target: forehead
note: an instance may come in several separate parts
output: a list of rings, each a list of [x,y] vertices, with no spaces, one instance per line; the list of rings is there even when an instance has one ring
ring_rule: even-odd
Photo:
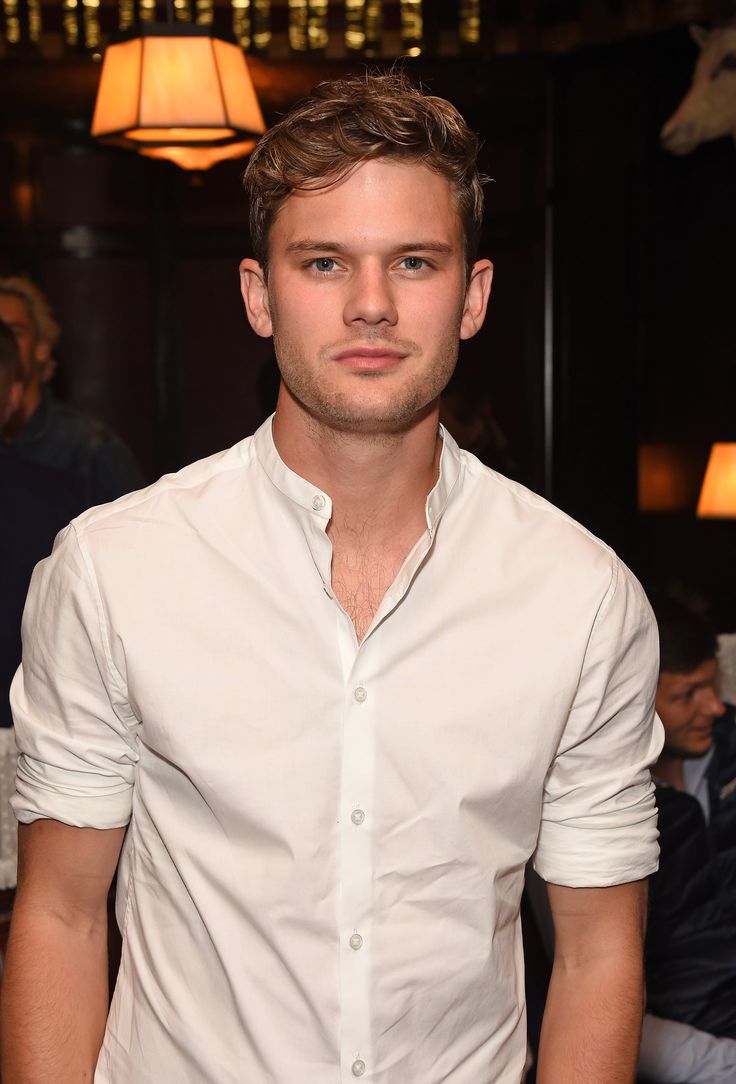
[[[662,690],[674,694],[696,685],[710,684],[715,680],[717,669],[717,662],[715,658],[705,661],[692,670],[686,673],[678,673],[663,671],[660,675],[660,686]]]
[[[448,179],[423,164],[389,159],[378,159],[360,163],[344,178],[326,188],[293,191],[281,205],[273,226],[271,240],[290,243],[305,236],[334,241],[373,237],[395,240],[399,243],[437,240],[455,245],[461,241],[461,224],[452,189]]]
[[[32,328],[33,324],[30,312],[25,302],[17,296],[0,292],[0,318],[6,323],[10,324],[27,326]]]

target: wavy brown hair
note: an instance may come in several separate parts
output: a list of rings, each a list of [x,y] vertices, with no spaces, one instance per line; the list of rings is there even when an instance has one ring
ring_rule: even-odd
[[[455,107],[447,100],[427,94],[401,71],[384,74],[367,74],[321,83],[261,138],[253,153],[244,176],[244,186],[249,199],[251,240],[255,257],[265,270],[268,264],[268,235],[278,210],[292,191],[323,189],[344,178],[358,163],[383,157],[421,163],[449,180],[463,227],[465,264],[470,269],[477,253],[483,210],[483,194],[477,164],[479,141]]]

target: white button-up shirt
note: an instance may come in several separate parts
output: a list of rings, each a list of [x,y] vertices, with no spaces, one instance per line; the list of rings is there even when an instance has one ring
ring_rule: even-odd
[[[46,816],[78,826],[127,826],[116,901],[124,940],[120,972],[95,1078],[97,1084],[347,1084],[358,1077],[379,1084],[519,1084],[526,1049],[519,907],[525,864],[532,854],[541,876],[567,886],[603,886],[641,878],[657,867],[656,820],[649,770],[662,740],[652,714],[657,661],[655,628],[640,587],[607,547],[538,497],[488,470],[444,434],[440,479],[426,501],[426,528],[389,589],[362,644],[331,591],[330,497],[284,466],[274,447],[270,420],[250,439],[139,492],[85,514],[59,537],[53,554],[35,572],[24,623],[25,660],[12,694],[21,756],[14,807],[20,821]]]

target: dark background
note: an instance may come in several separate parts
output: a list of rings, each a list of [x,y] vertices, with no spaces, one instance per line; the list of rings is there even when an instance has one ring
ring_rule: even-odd
[[[483,251],[495,262],[496,276],[487,325],[461,352],[461,382],[471,395],[490,397],[496,419],[508,439],[516,477],[546,495],[612,545],[645,581],[677,575],[711,595],[720,629],[736,630],[735,521],[698,521],[693,508],[711,442],[736,439],[736,315],[733,262],[736,251],[736,153],[731,139],[718,140],[679,160],[660,150],[657,133],[688,87],[697,52],[682,19],[642,32],[550,50],[540,38],[518,36],[513,53],[482,45],[466,55],[426,55],[406,63],[432,90],[453,100],[484,138],[482,168],[490,177]],[[92,142],[87,133],[100,66],[88,55],[6,47],[0,58],[0,274],[29,273],[49,295],[63,329],[55,387],[59,395],[108,421],[132,446],[150,479],[241,439],[265,416],[257,386],[272,349],[249,330],[239,294],[237,263],[250,252],[240,163],[224,163],[199,176]],[[291,54],[254,57],[252,73],[269,123],[320,78],[361,67],[365,60]],[[694,482],[680,509],[644,514],[637,506],[637,455],[640,444],[672,444]]]

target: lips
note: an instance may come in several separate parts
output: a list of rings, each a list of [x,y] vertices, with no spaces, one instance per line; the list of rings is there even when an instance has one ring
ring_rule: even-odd
[[[356,346],[343,349],[334,356],[334,360],[343,366],[364,371],[377,371],[396,367],[407,355],[407,353],[388,346]]]
[[[712,724],[692,727],[690,732],[692,737],[702,740],[709,739],[712,737],[713,728]]]

